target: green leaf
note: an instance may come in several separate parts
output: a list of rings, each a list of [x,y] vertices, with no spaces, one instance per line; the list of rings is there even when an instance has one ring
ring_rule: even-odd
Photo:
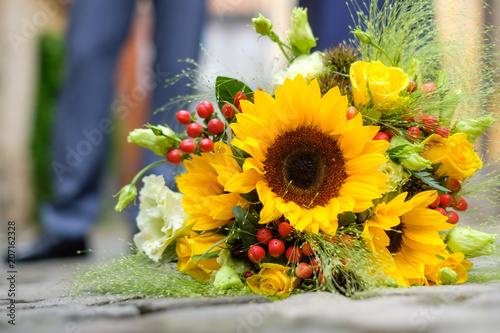
[[[240,194],[241,197],[251,203],[256,203],[260,202],[260,200],[257,193],[256,189],[255,189],[248,193]]]
[[[251,88],[250,88],[242,82],[233,78],[226,77],[222,76],[218,76],[216,79],[215,90],[217,102],[220,109],[222,109],[223,105],[227,103],[233,104],[233,98],[236,93],[240,92],[244,92],[248,100],[253,100],[253,92]]]
[[[431,173],[425,170],[419,170],[415,171],[412,171],[412,175],[413,175],[417,178],[421,179],[423,182],[432,187],[438,190],[445,192],[451,192],[448,189],[440,185],[434,178]]]
[[[395,147],[388,150],[387,151],[388,155],[391,159],[398,158],[399,158],[406,155],[405,148],[409,145],[403,144],[405,145],[400,145]]]
[[[345,213],[338,214],[338,223],[339,227],[347,226],[348,225],[356,221],[356,216],[354,213],[350,212],[343,212]]]
[[[259,218],[255,216],[246,210],[239,206],[235,206],[232,211],[235,216],[235,220],[238,227],[240,229],[237,233],[243,244],[243,248],[248,248],[256,243],[256,235],[258,230],[260,229],[258,224]]]

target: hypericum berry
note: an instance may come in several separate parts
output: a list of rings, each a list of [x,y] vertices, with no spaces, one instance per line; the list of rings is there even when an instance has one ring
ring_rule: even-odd
[[[186,132],[190,138],[196,138],[200,136],[203,130],[202,126],[200,124],[196,123],[192,123],[186,126]]]
[[[432,94],[436,88],[436,84],[434,83],[426,83],[422,84],[421,88],[424,94]]]
[[[453,211],[451,211],[447,213],[448,220],[447,221],[448,223],[455,224],[459,221],[459,217],[457,213]]]
[[[241,114],[243,112],[241,106],[242,105],[238,105],[238,110]]]
[[[346,113],[346,120],[349,120],[353,118],[357,115],[358,111],[357,110],[354,106],[351,106],[347,108]]]
[[[453,207],[455,210],[462,211],[466,210],[468,208],[468,204],[465,199],[464,200],[461,196],[453,205]]]
[[[436,200],[430,204],[429,203],[429,207],[434,208],[438,207],[440,203],[440,197],[438,194],[436,197]]]
[[[418,83],[415,81],[411,80],[411,82],[410,80],[407,87],[407,91],[411,93],[415,92],[418,86]]]
[[[355,247],[356,244],[355,239],[353,236],[346,234],[342,234],[341,237],[342,245],[346,247],[351,249]]]
[[[301,249],[302,249],[302,253],[307,256],[311,256],[314,255],[314,252],[312,248],[310,243],[309,242],[305,242],[304,244],[303,242]]]
[[[268,245],[272,238],[272,231],[266,228],[263,228],[257,231],[256,238],[258,242],[264,245]]]
[[[441,213],[442,215],[447,216],[447,213],[445,209],[441,207],[439,207],[434,210],[437,211]]]
[[[432,115],[426,115],[422,120],[422,124],[424,131],[429,133],[434,131],[438,126],[438,121],[436,116]]]
[[[218,119],[212,119],[208,122],[207,127],[208,131],[212,134],[214,135],[218,135],[224,132],[224,123]]]
[[[248,256],[251,261],[255,263],[262,261],[265,256],[265,250],[260,246],[256,245],[251,247],[250,248],[248,251]]]
[[[383,140],[390,141],[390,139],[389,135],[385,132],[378,132],[373,138],[372,140]]]
[[[386,129],[386,132],[389,137],[389,140],[393,138],[391,137],[395,137],[394,136],[399,134],[397,130],[391,129]]]
[[[191,120],[191,116],[189,112],[185,110],[181,110],[176,113],[176,118],[179,123],[183,125],[188,125]]]
[[[247,98],[244,92],[238,92],[234,95],[233,100],[233,104],[238,107],[239,107],[240,104],[240,100],[246,100]]]
[[[293,246],[294,247],[290,247],[286,250],[285,255],[287,259],[290,263],[299,263],[302,257],[302,252],[299,247]]]
[[[317,272],[321,270],[321,261],[318,257],[314,257],[310,260],[310,264],[314,272]]]
[[[308,264],[303,262],[298,264],[295,270],[295,273],[297,277],[304,279],[311,277],[313,273],[312,267]]]
[[[339,259],[340,262],[342,266],[346,266],[349,260],[350,261],[352,259],[349,255],[345,255],[345,256]]]
[[[439,126],[435,131],[435,133],[439,135],[444,138],[448,138],[450,133],[450,129],[448,127],[444,126]]]
[[[166,158],[169,163],[176,165],[181,163],[182,161],[182,151],[179,149],[171,149],[167,154]]]
[[[278,229],[279,233],[282,237],[286,237],[287,236],[291,233],[292,229],[291,225],[287,222],[282,222],[281,224],[280,222]]]
[[[179,145],[182,152],[187,154],[191,154],[195,152],[196,148],[196,143],[191,139],[185,139]]]
[[[247,272],[244,274],[244,278],[248,278],[254,275],[252,272]]]
[[[444,194],[440,195],[440,205],[443,209],[444,208],[450,207],[453,202],[453,198],[451,195],[447,194]]]
[[[406,133],[406,137],[411,141],[418,141],[420,136],[420,130],[417,126],[413,126],[408,129]]]
[[[415,116],[414,114],[413,121],[420,123],[421,123],[423,119],[426,115],[425,111],[419,108],[418,108],[414,110]]]
[[[448,178],[447,182],[446,183],[446,188],[452,193],[456,193],[460,191],[461,187],[461,182],[456,179],[452,178]]]
[[[236,112],[231,104],[226,103],[226,104],[223,105],[222,110],[223,115],[227,118],[232,118],[236,113]]]
[[[202,101],[197,107],[196,109],[199,116],[204,119],[208,118],[213,114],[214,110],[213,104],[207,101]]]
[[[214,144],[212,140],[207,138],[203,139],[199,142],[199,147],[201,151],[206,153],[211,152],[212,152],[214,148]]]
[[[283,242],[281,240],[277,239],[272,239],[268,244],[268,248],[269,254],[273,257],[278,257],[284,253],[285,251],[285,246]]]

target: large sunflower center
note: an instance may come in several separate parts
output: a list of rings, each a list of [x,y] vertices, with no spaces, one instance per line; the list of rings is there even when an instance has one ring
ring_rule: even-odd
[[[341,187],[347,177],[345,170],[344,159],[340,150],[337,146],[337,141],[321,131],[316,127],[306,126],[308,127],[299,127],[292,131],[279,135],[268,149],[264,165],[265,175],[269,185],[276,194],[289,202],[294,202],[299,205],[311,208],[318,205],[324,206],[333,198],[338,196]]]
[[[403,241],[402,242],[402,238],[404,233],[404,225],[405,224],[401,223],[396,226],[391,229],[392,230],[386,231],[386,233],[390,240],[389,247],[388,245],[388,250],[393,254],[395,254],[401,250]]]
[[[292,153],[286,160],[284,166],[284,173],[285,179],[290,180],[295,187],[303,190],[307,190],[316,186],[318,182],[322,179],[323,175],[322,173],[324,164],[319,156],[311,151],[303,150],[299,150]]]

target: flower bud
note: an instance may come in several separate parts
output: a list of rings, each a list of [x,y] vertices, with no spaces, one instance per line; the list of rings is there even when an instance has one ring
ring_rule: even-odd
[[[137,194],[137,189],[135,185],[133,184],[128,184],[123,187],[122,188],[119,193],[116,194],[120,196],[119,197],[118,202],[115,207],[115,211],[120,212],[125,208],[126,208],[129,203],[136,198]]]
[[[432,163],[428,160],[424,158],[417,153],[412,153],[408,158],[402,159],[400,160],[400,164],[409,170],[418,170],[424,168],[430,168],[432,167]]]
[[[453,131],[457,133],[467,133],[467,139],[472,142],[478,137],[493,124],[497,120],[491,115],[487,115],[485,116],[479,117],[472,119],[461,119],[457,120],[453,127]]]
[[[244,287],[239,275],[234,269],[224,264],[217,272],[213,283],[215,288],[219,290],[225,290],[234,288],[236,289],[240,289]]]
[[[254,25],[255,31],[259,34],[263,35],[264,36],[271,34],[273,26],[271,21],[263,16],[260,12],[258,18],[252,18],[252,21]]]
[[[463,253],[467,259],[483,255],[489,255],[493,253],[495,249],[494,239],[498,236],[495,234],[489,234],[472,229],[468,226],[463,227],[454,227],[448,234],[446,241],[449,249],[454,252]]]
[[[291,21],[291,29],[287,31],[287,35],[291,45],[293,53],[297,56],[305,54],[309,54],[311,49],[316,46],[316,39],[309,24],[307,14],[307,8],[297,7],[293,9]]]
[[[450,268],[446,267],[444,267],[440,269],[439,274],[441,282],[444,285],[456,285],[458,280],[458,275],[455,271]]]
[[[169,150],[174,149],[176,141],[165,135],[164,133],[174,135],[175,137],[175,133],[169,128],[164,126],[159,125],[154,127],[159,129],[157,134],[152,128],[142,129],[136,129],[130,132],[127,139],[129,143],[134,143],[142,147],[152,150],[156,154],[160,156],[166,156]]]
[[[372,39],[370,35],[366,33],[359,29],[359,27],[351,33],[357,36],[362,43],[370,45],[372,44]]]

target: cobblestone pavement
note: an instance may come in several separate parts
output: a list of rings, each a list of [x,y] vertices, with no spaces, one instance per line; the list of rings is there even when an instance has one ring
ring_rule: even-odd
[[[360,295],[360,299],[351,299],[327,293],[309,293],[293,296],[283,301],[273,302],[259,295],[221,298],[176,298],[149,299],[115,295],[79,297],[75,298],[65,297],[66,292],[59,280],[75,271],[70,265],[74,260],[56,260],[40,263],[18,265],[16,279],[15,327],[8,323],[10,310],[7,294],[10,283],[4,276],[0,283],[0,332],[49,332],[53,333],[86,332],[96,333],[101,332],[239,332],[243,333],[258,332],[416,332],[498,332],[500,325],[500,281],[492,283],[386,290]],[[124,242],[120,242],[111,246],[120,251],[127,248]],[[95,254],[79,263],[89,263],[97,258]],[[2,263],[2,271],[7,273],[7,267]]]

